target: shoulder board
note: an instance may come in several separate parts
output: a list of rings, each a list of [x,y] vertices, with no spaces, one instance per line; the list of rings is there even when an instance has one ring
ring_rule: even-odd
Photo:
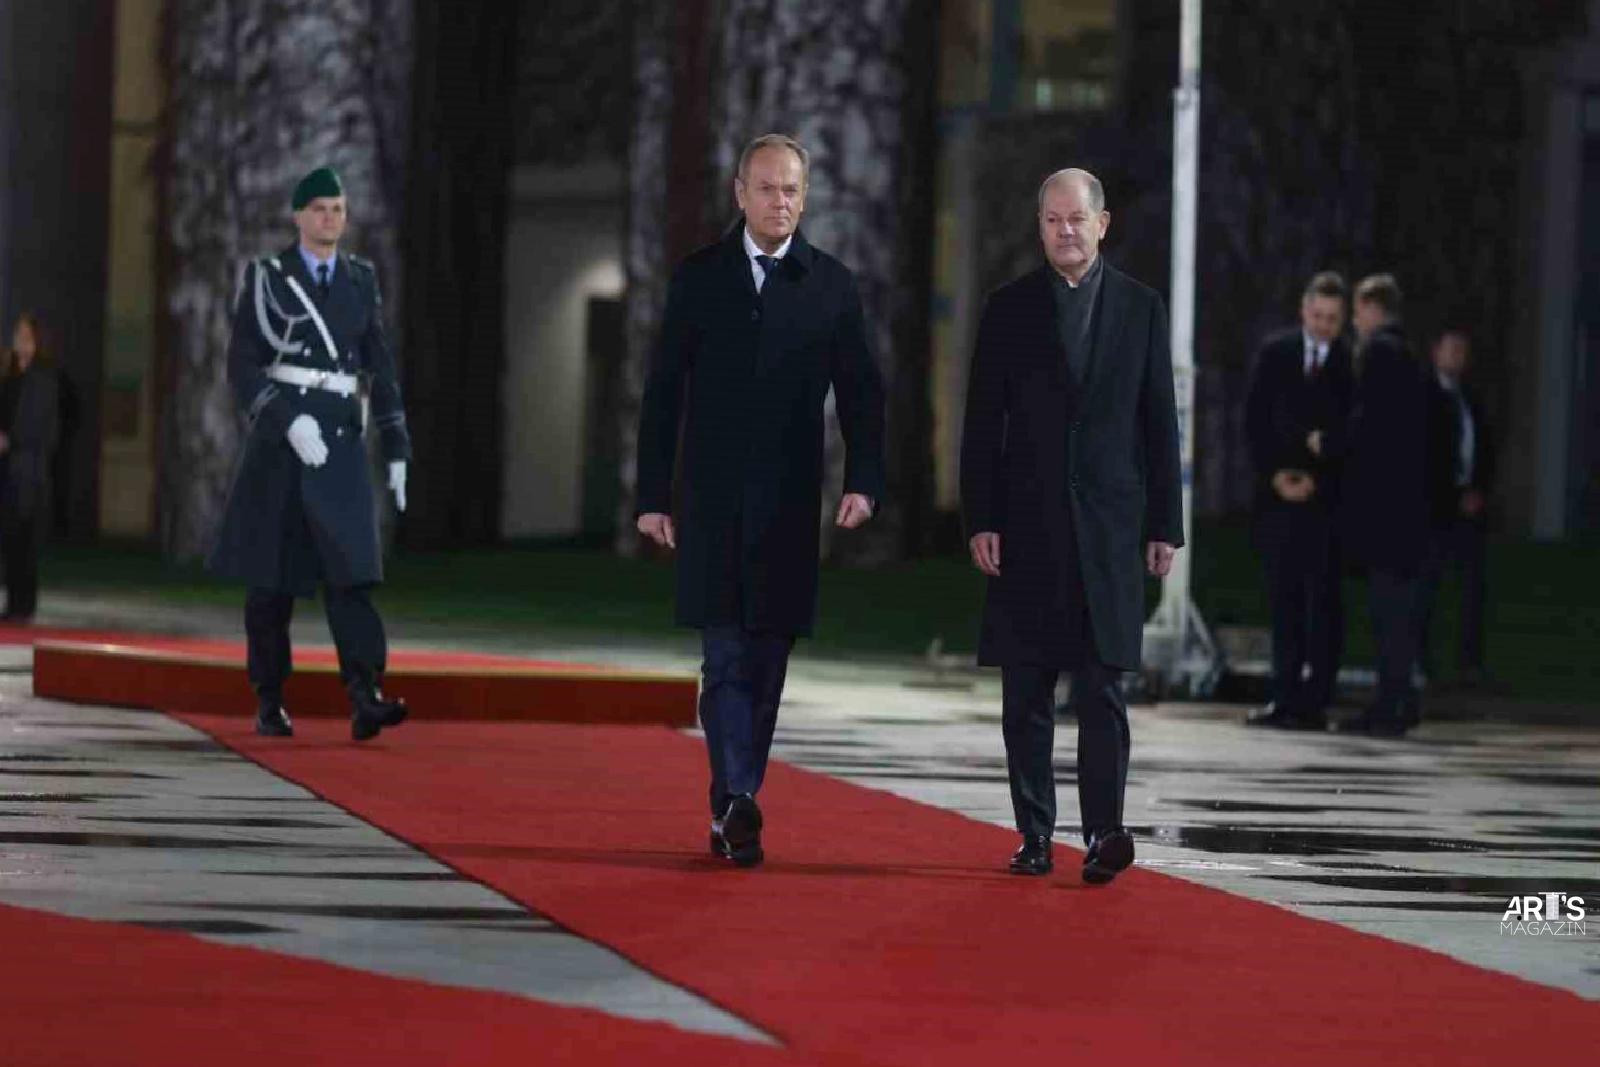
[[[370,273],[375,274],[376,270],[375,264],[369,259],[352,254],[346,256],[352,264]]]

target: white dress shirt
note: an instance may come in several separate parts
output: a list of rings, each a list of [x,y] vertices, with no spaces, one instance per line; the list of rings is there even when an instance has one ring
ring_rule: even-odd
[[[1303,331],[1303,372],[1308,377],[1315,371],[1320,370],[1325,364],[1328,354],[1329,346],[1328,342],[1320,342],[1312,338],[1310,334]]]
[[[759,294],[764,284],[767,275],[755,258],[761,255],[767,255],[754,241],[747,227],[743,230],[743,244],[750,266],[755,287]],[[793,238],[791,234],[776,251],[769,254],[775,259],[782,259],[787,253],[792,243]]]

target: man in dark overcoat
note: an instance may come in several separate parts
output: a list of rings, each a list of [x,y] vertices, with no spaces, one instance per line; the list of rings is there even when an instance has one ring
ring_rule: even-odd
[[[1345,317],[1346,285],[1339,274],[1325,271],[1312,278],[1301,299],[1299,327],[1267,339],[1256,356],[1246,400],[1246,435],[1256,477],[1253,537],[1264,559],[1272,618],[1272,699],[1267,708],[1247,719],[1249,725],[1289,729],[1325,730],[1342,646],[1344,621],[1337,531],[1343,436],[1354,384],[1350,350],[1341,333]]]
[[[790,653],[796,637],[812,633],[816,609],[824,461],[824,405],[831,385],[847,452],[842,499],[834,521],[843,528],[857,528],[871,516],[884,491],[884,391],[867,339],[855,278],[838,260],[810,245],[797,227],[804,209],[809,158],[805,149],[791,138],[768,134],[746,146],[733,187],[744,218],[724,239],[690,255],[674,272],[645,390],[638,443],[636,524],[643,535],[677,552],[677,622],[702,630],[703,660],[700,711],[710,762],[711,847],[714,854],[746,867],[761,862],[763,816],[756,800],[765,772]],[[682,492],[674,504],[673,477],[682,415]]]
[[[235,311],[228,355],[229,381],[250,423],[210,567],[216,573],[248,584],[245,613],[249,677],[258,699],[256,730],[266,736],[291,736],[293,725],[283,706],[283,687],[292,667],[289,628],[296,597],[311,597],[319,584],[352,710],[352,737],[363,741],[405,719],[404,702],[385,700],[380,688],[386,663],[386,637],[370,593],[383,576],[378,520],[364,436],[366,418],[361,391],[364,383],[398,509],[404,510],[406,471],[411,449],[394,362],[385,336],[381,296],[372,263],[337,251],[346,223],[346,203],[337,174],[321,167],[299,182],[290,198],[300,239],[282,252],[247,264]]]
[[[1428,404],[1425,374],[1400,324],[1402,292],[1391,274],[1366,277],[1356,288],[1352,318],[1358,337],[1355,357],[1356,384],[1349,421],[1343,496],[1345,547],[1353,564],[1366,575],[1377,658],[1378,692],[1361,715],[1341,725],[1343,729],[1390,737],[1402,735],[1421,721],[1421,698],[1413,679],[1417,663],[1416,607],[1428,538],[1429,499],[1426,471],[1428,443]]]
[[[1141,667],[1145,573],[1165,577],[1183,540],[1180,460],[1167,317],[1159,295],[1105,262],[1098,249],[1110,222],[1100,181],[1085,171],[1069,168],[1047,178],[1039,192],[1039,231],[1048,263],[990,294],[980,322],[969,383],[961,460],[963,517],[974,562],[988,577],[979,648],[979,663],[1002,667],[1002,721],[1015,819],[1024,840],[1010,862],[1016,874],[1049,873],[1056,811],[1052,757],[1054,686],[1061,671],[1070,672],[1070,706],[1078,722],[1078,785],[1087,882],[1106,883],[1133,861],[1133,842],[1121,820],[1131,738],[1119,675]]]

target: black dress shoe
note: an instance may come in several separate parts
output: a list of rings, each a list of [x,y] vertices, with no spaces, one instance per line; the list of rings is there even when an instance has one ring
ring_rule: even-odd
[[[1339,724],[1337,729],[1339,733],[1362,734],[1375,737],[1397,738],[1404,736],[1410,727],[1401,711],[1374,706],[1368,708],[1358,715]]]
[[[1024,835],[1022,844],[1009,860],[1009,872],[1015,874],[1033,876],[1048,875],[1053,869],[1052,843],[1050,837],[1035,835]]]
[[[719,859],[730,859],[729,847],[722,832],[722,824],[720,820],[713,820],[709,835],[709,850],[712,856]]]
[[[764,821],[760,809],[753,796],[745,793],[733,797],[722,819],[722,834],[728,859],[738,866],[752,867],[761,863],[765,857],[761,844],[761,833]]]
[[[1275,703],[1270,703],[1263,708],[1251,713],[1245,721],[1245,726],[1304,731],[1321,731],[1326,729],[1327,721],[1324,712],[1297,712]]]
[[[360,742],[378,735],[382,728],[396,726],[404,722],[408,714],[408,708],[403,700],[386,701],[379,692],[358,690],[351,693],[352,713],[352,738]]]
[[[1121,872],[1132,864],[1134,857],[1134,845],[1131,837],[1126,830],[1120,828],[1091,836],[1082,871],[1083,880],[1088,884],[1101,885],[1109,883]]]
[[[270,737],[293,737],[292,723],[285,709],[276,703],[259,705],[255,726],[255,731],[258,735]]]

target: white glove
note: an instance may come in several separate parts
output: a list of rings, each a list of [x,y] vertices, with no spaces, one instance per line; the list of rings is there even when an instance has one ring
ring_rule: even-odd
[[[302,462],[311,467],[316,468],[322,466],[327,460],[328,450],[316,420],[308,414],[301,414],[292,421],[286,433],[287,440]]]
[[[389,473],[388,488],[394,493],[397,510],[403,513],[406,509],[406,490],[407,466],[404,461],[391,461],[389,465]]]

